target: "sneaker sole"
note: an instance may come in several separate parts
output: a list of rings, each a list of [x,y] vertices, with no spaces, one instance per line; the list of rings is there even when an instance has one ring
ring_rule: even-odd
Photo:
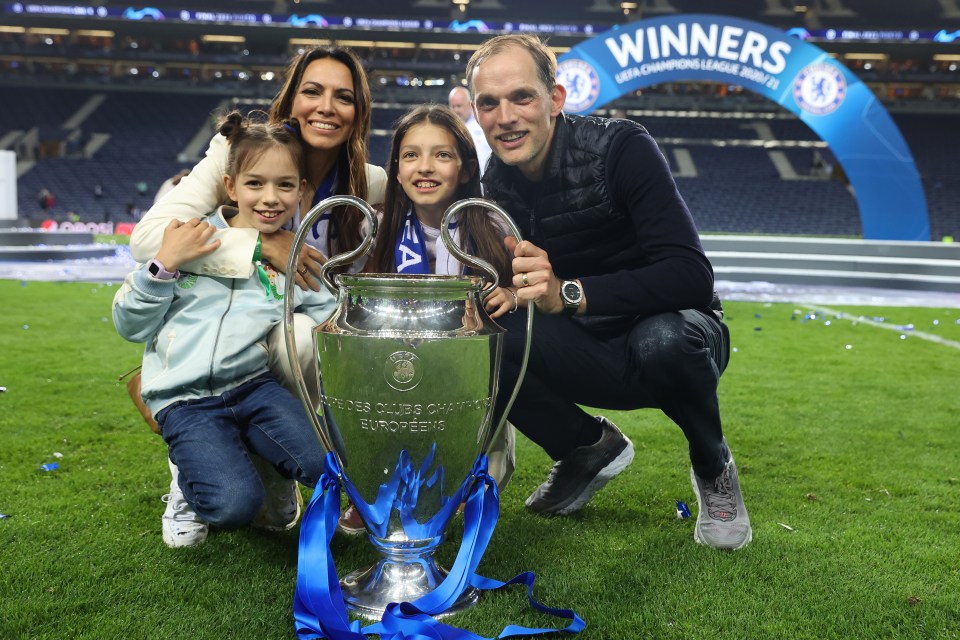
[[[716,546],[702,540],[696,527],[695,526],[694,537],[696,543],[720,550],[724,550],[735,551],[743,548],[749,544],[752,540],[752,528],[748,533],[747,537],[743,542],[736,546]]]
[[[205,529],[200,535],[190,537],[189,543],[187,540],[187,536],[179,537],[175,537],[171,534],[170,536],[166,531],[163,531],[163,540],[167,547],[174,549],[179,548],[185,548],[200,545],[207,539],[207,532]]]
[[[748,545],[752,540],[752,527],[748,528],[747,536],[745,540],[735,546],[717,546],[705,541],[701,538],[699,529],[701,524],[702,504],[696,480],[694,476],[694,472],[691,468],[691,481],[693,490],[697,500],[698,512],[694,530],[694,538],[696,543],[716,549],[734,551],[741,549]]]
[[[568,515],[581,509],[599,491],[611,480],[622,472],[625,468],[631,464],[634,458],[634,448],[632,442],[624,436],[627,441],[627,445],[621,453],[614,460],[601,470],[582,492],[571,501],[557,509],[541,512],[546,515]]]
[[[337,530],[341,534],[349,536],[359,536],[363,534],[367,531],[365,527],[360,528],[356,528],[348,527],[338,523]]]

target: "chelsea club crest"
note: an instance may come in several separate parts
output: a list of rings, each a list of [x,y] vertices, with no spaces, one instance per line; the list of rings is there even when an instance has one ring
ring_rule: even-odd
[[[847,84],[842,72],[839,68],[827,63],[814,63],[805,67],[797,76],[794,83],[793,94],[798,105],[803,111],[816,115],[826,115],[836,110],[843,102],[846,96]]]
[[[599,77],[595,69],[589,64],[579,59],[568,59],[558,64],[557,71],[557,81],[566,88],[566,98],[564,109],[571,112],[580,112],[588,110],[596,101],[599,95],[600,87]]]

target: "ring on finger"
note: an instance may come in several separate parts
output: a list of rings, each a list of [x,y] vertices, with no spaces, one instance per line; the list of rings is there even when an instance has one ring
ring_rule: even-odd
[[[521,282],[522,280],[522,285],[525,287],[529,286],[528,275],[528,274],[523,272]]]
[[[513,313],[517,311],[518,307],[518,297],[516,292],[512,290],[509,290],[513,297],[513,303],[514,301],[513,307],[509,312],[509,313]]]

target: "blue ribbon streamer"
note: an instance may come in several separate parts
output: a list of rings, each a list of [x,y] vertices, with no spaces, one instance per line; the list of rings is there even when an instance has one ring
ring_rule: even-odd
[[[301,526],[297,584],[294,599],[295,630],[299,640],[362,640],[368,635],[379,634],[381,640],[491,640],[462,629],[438,622],[434,617],[449,609],[469,585],[482,590],[496,590],[514,584],[526,584],[529,603],[539,611],[570,620],[565,628],[530,628],[514,625],[506,626],[497,638],[538,635],[557,632],[578,633],[586,627],[585,623],[573,610],[548,607],[539,603],[532,595],[536,576],[531,572],[524,572],[505,582],[484,577],[475,573],[494,531],[499,513],[499,492],[495,481],[488,475],[486,455],[477,456],[472,475],[476,478],[466,502],[464,517],[464,536],[454,564],[447,576],[436,589],[413,602],[389,603],[380,622],[362,628],[359,621],[349,621],[330,547],[340,513],[339,466],[334,455],[328,453],[325,470],[304,514]]]

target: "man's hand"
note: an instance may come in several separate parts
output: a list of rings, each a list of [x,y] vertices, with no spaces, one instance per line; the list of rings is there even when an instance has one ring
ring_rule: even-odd
[[[284,230],[279,230],[268,234],[261,234],[261,249],[263,258],[279,271],[285,273],[294,238],[294,233]],[[320,291],[320,286],[318,280],[321,266],[328,260],[316,248],[304,243],[299,254],[296,278],[296,284],[305,290]]]
[[[505,245],[515,256],[512,262],[513,276],[512,281],[517,293],[521,306],[533,301],[539,311],[550,314],[561,313],[564,308],[560,295],[560,281],[554,273],[547,252],[528,241],[523,241],[518,244],[516,238],[509,236],[504,239]]]
[[[195,218],[186,221],[172,220],[164,230],[161,247],[155,258],[164,266],[167,271],[173,272],[179,269],[182,264],[209,254],[216,250],[220,245],[220,240],[210,240],[217,229],[205,221]]]

